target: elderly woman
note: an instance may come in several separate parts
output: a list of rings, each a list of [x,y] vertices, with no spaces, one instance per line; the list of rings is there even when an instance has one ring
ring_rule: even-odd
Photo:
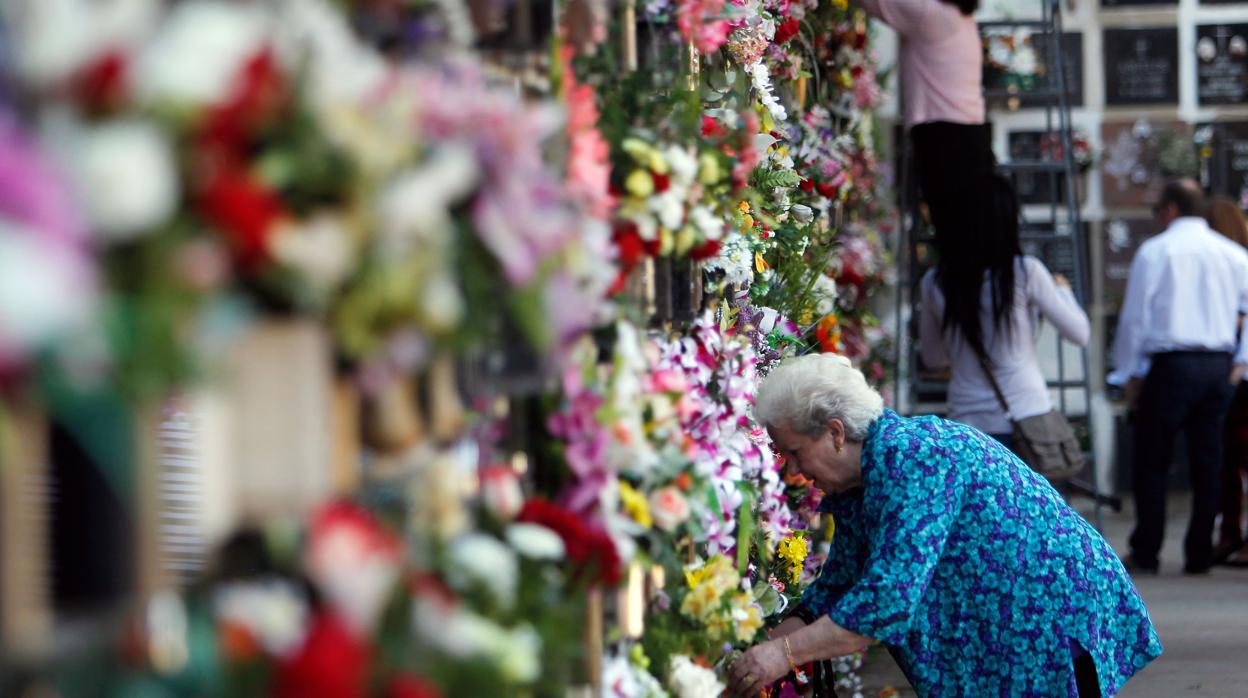
[[[843,357],[824,354],[788,360],[772,371],[758,393],[755,413],[790,466],[810,479],[825,493],[822,510],[835,516],[836,531],[828,561],[791,616],[773,631],[772,639],[750,649],[730,670],[731,689],[738,695],[753,695],[797,665],[857,651],[874,638],[886,645],[921,696],[1113,696],[1132,675],[1163,651],[1139,594],[1111,547],[1046,482],[998,442],[969,427],[934,417],[904,418],[884,408],[881,397]]]

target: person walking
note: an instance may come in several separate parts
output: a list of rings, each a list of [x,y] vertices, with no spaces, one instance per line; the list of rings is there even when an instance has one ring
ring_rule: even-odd
[[[1090,338],[1090,323],[1064,277],[1054,277],[1039,259],[1022,254],[1019,235],[1019,205],[1010,183],[998,174],[974,179],[974,188],[956,202],[960,211],[958,229],[946,232],[936,229],[940,260],[921,280],[920,355],[927,369],[951,368],[947,402],[949,419],[971,425],[1013,448],[1011,421],[1046,413],[1052,409],[1050,394],[1036,354],[1042,319],[1050,321],[1062,337],[1083,347]],[[980,356],[984,356],[1008,406],[1009,416],[1004,413]]]
[[[1244,478],[1248,473],[1248,383],[1241,380],[1237,386],[1226,419],[1222,477],[1221,523],[1214,561],[1232,566],[1248,566],[1248,548],[1245,544],[1243,514]],[[1248,221],[1238,203],[1228,197],[1218,196],[1211,199],[1207,220],[1211,228],[1242,247],[1248,248]],[[1239,341],[1243,342],[1243,319],[1242,314],[1239,325]]]
[[[1164,534],[1167,478],[1177,433],[1186,434],[1192,489],[1192,511],[1184,544],[1185,574],[1205,574],[1213,564],[1213,528],[1218,511],[1224,423],[1234,388],[1248,365],[1248,343],[1237,343],[1236,334],[1239,313],[1248,307],[1248,251],[1211,230],[1204,217],[1207,202],[1199,187],[1192,179],[1167,182],[1153,211],[1161,233],[1142,244],[1132,263],[1116,336],[1115,369],[1109,382],[1125,386],[1127,400],[1135,412],[1133,471],[1136,524],[1129,540],[1128,569],[1138,573],[1157,573]]]

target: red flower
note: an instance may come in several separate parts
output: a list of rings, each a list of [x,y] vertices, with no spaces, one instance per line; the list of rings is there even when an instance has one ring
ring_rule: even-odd
[[[668,190],[670,186],[670,178],[667,174],[652,173],[652,179],[655,193],[657,194],[662,193]]]
[[[774,36],[774,43],[779,44],[785,43],[800,33],[800,23],[795,19],[791,18],[777,26]]]
[[[609,586],[617,586],[621,575],[621,563],[613,541],[606,533],[597,528],[591,528],[579,517],[567,510],[543,499],[537,498],[528,501],[517,519],[522,522],[539,524],[556,532],[564,542],[568,558],[578,566],[573,575],[573,581],[587,581],[592,584],[600,583]]]
[[[78,101],[89,111],[110,111],[120,107],[128,95],[129,66],[126,55],[121,50],[110,50],[101,54],[82,68],[72,80],[71,89]]]
[[[438,689],[426,681],[410,674],[402,674],[392,679],[387,692],[387,698],[442,698]]]
[[[230,243],[240,264],[245,268],[254,269],[269,260],[268,242],[277,222],[285,216],[285,209],[276,192],[257,180],[244,170],[227,168],[212,177],[199,193],[195,201],[197,210],[206,221],[220,230]]]
[[[694,248],[689,252],[691,259],[696,260],[702,260],[711,258],[717,255],[722,245],[721,240],[709,240]]]
[[[286,93],[280,72],[271,51],[266,49],[256,54],[244,64],[237,77],[235,87],[228,98],[208,111],[198,129],[197,142],[201,148],[218,150],[230,155],[239,155],[259,129],[276,118],[285,102]]]
[[[820,195],[824,196],[825,198],[834,199],[837,197],[838,191],[836,187],[827,183],[819,183],[816,187]]]
[[[281,662],[277,668],[272,695],[276,698],[364,698],[367,694],[368,669],[371,656],[371,649],[360,640],[334,615],[321,613],[313,622],[304,644],[294,656]]]
[[[808,193],[812,193],[815,185],[813,180],[809,178],[804,178],[800,181],[799,186],[804,192]]]
[[[863,68],[860,66],[853,66],[851,69],[851,76],[856,80],[861,78],[864,72]]]
[[[703,115],[701,131],[702,136],[708,138],[719,138],[726,135],[726,129],[714,118],[708,115]]]
[[[619,260],[622,268],[628,270],[632,268],[646,256],[656,256],[660,249],[660,242],[657,238],[650,241],[643,240],[640,235],[638,226],[634,221],[628,220],[615,222],[613,230],[613,239],[620,252]]]

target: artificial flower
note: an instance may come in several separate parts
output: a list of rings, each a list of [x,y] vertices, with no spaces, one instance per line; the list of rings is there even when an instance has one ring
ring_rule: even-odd
[[[649,507],[656,525],[662,530],[670,533],[690,518],[690,507],[688,501],[678,488],[669,485],[652,493],[649,499]]]
[[[799,532],[786,537],[778,546],[777,555],[789,564],[792,583],[799,583],[808,551],[808,544],[804,536]]]
[[[123,242],[152,232],[171,217],[178,203],[179,180],[172,147],[163,133],[152,122],[133,119],[109,122],[81,131],[70,163],[73,168],[92,228],[106,241]]]
[[[332,613],[322,613],[314,618],[302,644],[291,656],[278,664],[271,693],[276,698],[363,698],[367,697],[369,667],[373,651],[347,622]]]
[[[386,529],[366,510],[347,503],[336,503],[325,506],[315,515],[310,529],[306,565],[309,576],[349,629],[363,638],[370,634],[399,575],[402,549],[399,539]]]
[[[644,495],[631,486],[627,481],[620,480],[618,484],[620,500],[625,512],[638,524],[643,528],[649,529],[654,523],[649,510],[649,505]]]
[[[518,581],[518,561],[513,550],[492,536],[479,533],[470,533],[449,542],[449,568],[448,577],[454,585],[463,588],[478,586],[488,589],[492,598],[505,609],[509,609],[514,605]]]
[[[720,696],[726,688],[718,679],[713,671],[705,667],[693,663],[688,656],[682,655],[672,656],[669,672],[668,685],[676,698],[705,698],[709,696]]]
[[[490,514],[501,521],[512,521],[524,506],[524,495],[521,489],[519,478],[514,469],[505,465],[497,465],[481,469],[479,475],[481,500]]]
[[[526,523],[513,523],[506,528],[505,535],[507,541],[518,553],[527,558],[539,560],[562,560],[567,552],[562,539],[552,530],[544,526]]]

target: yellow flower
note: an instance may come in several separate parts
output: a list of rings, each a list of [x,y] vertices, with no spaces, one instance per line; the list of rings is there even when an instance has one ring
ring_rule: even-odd
[[[742,232],[746,232],[754,228],[755,223],[754,219],[749,213],[743,214],[741,228]]]
[[[761,274],[770,268],[770,266],[766,261],[760,252],[755,252],[755,267],[757,272]]]
[[[780,544],[777,552],[778,556],[789,563],[791,570],[792,583],[798,583],[803,569],[804,562],[808,552],[808,545],[802,533],[796,533],[784,539]]]
[[[654,184],[653,179],[650,173],[644,170],[638,169],[629,174],[625,181],[625,189],[634,196],[641,198],[650,196],[654,190]]]
[[[800,325],[810,325],[813,321],[813,309],[807,308],[802,311],[802,314],[796,319]]]
[[[619,491],[621,502],[626,513],[635,521],[644,528],[650,528],[653,523],[646,497],[624,480],[619,480]]]
[[[738,203],[737,207],[740,212],[744,214],[749,213],[750,209],[750,205],[748,201],[742,200]]]
[[[675,246],[675,238],[671,231],[665,228],[660,228],[659,233],[659,239],[660,243],[659,252],[660,256],[669,256],[672,252]]]
[[[711,585],[704,584],[694,587],[685,597],[681,606],[682,614],[694,618],[702,619],[719,604],[720,596],[716,589]]]
[[[832,4],[840,11],[846,11],[848,8],[848,0],[832,0]]]
[[[696,231],[691,225],[686,225],[677,232],[674,243],[674,250],[677,256],[683,256],[691,249],[696,241]]]
[[[699,173],[698,178],[700,183],[707,186],[716,184],[723,178],[723,173],[718,160],[711,152],[702,152],[699,157]]]
[[[737,642],[751,642],[763,624],[763,620],[757,605],[753,604],[748,594],[743,594],[734,599],[735,605],[733,612],[733,617],[736,626],[735,633]]]

